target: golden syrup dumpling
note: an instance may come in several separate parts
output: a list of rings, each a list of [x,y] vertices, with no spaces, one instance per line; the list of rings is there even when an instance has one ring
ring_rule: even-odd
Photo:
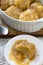
[[[32,3],[31,6],[33,8],[37,10],[38,11],[42,11],[43,9],[43,7],[40,2],[34,2],[36,3]]]
[[[22,53],[23,54],[24,53],[23,49],[24,51],[23,46],[26,47],[28,44],[27,40],[19,40],[15,42],[16,44],[15,43],[15,48],[17,51]]]
[[[14,18],[18,19],[20,14],[22,10],[14,6],[12,6],[8,8],[5,12],[6,14]]]
[[[28,41],[26,40],[19,40],[15,42],[15,48],[16,50],[20,50],[19,47],[24,46],[25,48],[28,44]]]
[[[19,45],[20,47],[22,46],[22,44],[26,46],[28,42],[27,42],[27,40],[17,40],[14,45],[12,46],[12,48],[11,48],[11,54],[10,54],[10,57],[11,55],[13,56],[12,59],[14,59],[14,56],[17,60],[21,62],[25,59],[24,54],[22,52],[21,48],[19,49]],[[21,51],[21,53],[19,51]],[[23,43],[21,44],[21,43]],[[21,45],[21,46],[20,45]]]
[[[9,57],[9,59],[15,60],[14,59],[19,62],[21,62],[26,58],[22,55],[24,54],[19,53],[14,47],[12,47]]]
[[[29,58],[31,60],[35,57],[36,51],[35,45],[31,43],[27,43],[29,42],[26,40],[21,40],[23,41],[19,44],[17,44],[16,43],[15,48],[20,54],[24,55],[25,59],[26,57]]]
[[[1,0],[1,9],[5,10],[5,8],[6,10],[8,6],[9,8],[9,0]]]
[[[1,9],[5,10],[9,7],[13,5],[14,5],[14,0],[5,0],[7,1],[3,0],[0,0],[1,2]]]
[[[27,40],[17,40],[13,46],[12,48],[12,52],[10,53],[14,54],[13,57],[15,56],[15,58],[17,58],[21,63],[25,58],[25,57],[23,53],[24,53],[23,48],[22,50],[22,46],[27,46],[28,45],[27,42],[28,44]],[[20,49],[19,50],[19,48],[20,48]],[[22,51],[23,51],[23,52],[22,53]]]
[[[38,14],[41,19],[43,16],[43,6],[39,6],[37,9]]]
[[[25,9],[29,7],[31,2],[34,0],[15,0],[15,6],[16,6],[24,10]]]
[[[11,50],[9,55],[9,59],[14,60],[12,61],[16,60],[16,62],[17,62],[21,65],[20,63],[23,63],[29,62],[29,61],[34,59],[36,54],[36,46],[32,43],[31,43],[26,40],[17,40],[13,46],[12,45]],[[25,62],[26,59],[27,59],[29,60]],[[24,65],[25,64],[23,64],[23,65]],[[27,65],[27,64],[26,63],[26,65]]]
[[[43,17],[43,4],[42,6],[40,2],[36,2],[31,4],[31,8],[34,8],[38,14],[40,16],[38,17]]]
[[[23,57],[30,59],[30,60],[34,59],[36,53],[36,49],[34,44],[30,43],[28,44],[30,45],[26,44],[21,44],[23,43],[19,44],[19,45],[20,46],[16,47],[17,51],[21,53],[23,55],[25,56]]]
[[[40,6],[42,4],[39,2],[35,2],[31,4],[32,9],[33,8],[36,8]]]
[[[39,18],[37,12],[33,9],[29,9],[20,14],[19,20],[30,21],[37,20]]]

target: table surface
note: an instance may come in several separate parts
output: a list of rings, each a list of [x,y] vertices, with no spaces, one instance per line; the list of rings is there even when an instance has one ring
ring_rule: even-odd
[[[0,39],[0,65],[9,65],[5,59],[4,56],[4,50],[5,46],[10,39],[10,38],[6,39]],[[39,38],[41,37],[38,38],[43,42],[43,37]],[[42,64],[41,63],[41,65],[42,65]]]
[[[29,33],[23,32],[21,32],[13,29],[7,25],[3,19],[0,21],[0,25],[3,25],[7,27],[9,31],[8,35],[5,36],[1,35],[0,34],[0,38],[11,38],[18,35],[25,34],[32,35],[38,37],[43,37],[43,28],[36,32],[31,33],[27,32]],[[42,24],[43,26],[43,23]]]

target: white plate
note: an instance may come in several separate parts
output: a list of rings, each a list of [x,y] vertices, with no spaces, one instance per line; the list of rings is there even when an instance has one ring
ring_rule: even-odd
[[[20,35],[18,36],[17,36],[11,39],[7,44],[5,48],[5,50],[4,54],[6,59],[10,65],[18,65],[16,63],[8,59],[8,55],[10,51],[10,49],[13,44],[16,40],[25,39],[32,43],[36,45],[37,52],[38,56],[36,56],[36,57],[32,62],[31,61],[29,65],[42,65],[43,59],[43,43],[38,39],[32,36],[28,35]]]

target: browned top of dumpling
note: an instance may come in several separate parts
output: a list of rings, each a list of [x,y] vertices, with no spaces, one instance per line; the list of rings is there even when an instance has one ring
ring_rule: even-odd
[[[0,3],[1,9],[5,10],[9,7],[13,5],[14,5],[14,0],[0,0]]]
[[[9,7],[9,0],[1,0],[0,5],[1,3],[1,9],[5,10],[6,9]]]
[[[33,0],[15,0],[15,6],[16,6],[24,10],[24,9],[29,8],[30,4]]]
[[[29,21],[36,20],[39,18],[37,12],[33,9],[27,9],[27,10],[20,14],[19,20]]]
[[[31,8],[35,9],[39,16],[39,17],[43,17],[43,7],[41,3],[40,2],[36,2],[31,4]]]
[[[14,6],[12,6],[8,8],[5,12],[6,14],[14,18],[18,19],[20,14],[22,10]]]

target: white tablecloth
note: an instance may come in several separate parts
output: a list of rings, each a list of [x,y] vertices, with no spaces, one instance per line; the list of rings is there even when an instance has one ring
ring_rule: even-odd
[[[9,65],[7,62],[4,57],[4,50],[5,46],[10,39],[0,39],[0,65]],[[43,42],[43,37],[42,38],[38,38]]]

